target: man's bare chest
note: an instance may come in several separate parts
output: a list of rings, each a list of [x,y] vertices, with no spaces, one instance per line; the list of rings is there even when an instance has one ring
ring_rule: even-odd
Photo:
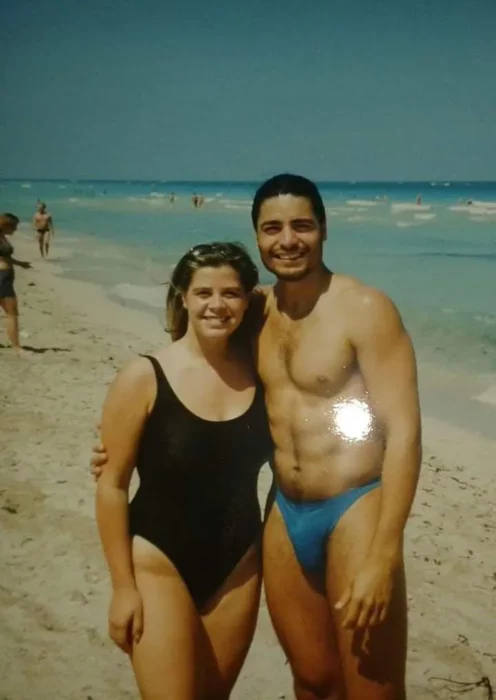
[[[256,355],[258,372],[268,392],[293,388],[299,391],[320,396],[332,396],[340,391],[355,368],[355,353],[348,339],[343,324],[331,318],[325,323],[321,318],[294,322],[275,314],[267,317],[258,338]]]

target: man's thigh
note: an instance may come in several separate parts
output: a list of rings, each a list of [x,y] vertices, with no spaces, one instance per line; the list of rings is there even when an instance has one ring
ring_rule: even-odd
[[[363,633],[357,633],[343,628],[342,621],[347,611],[335,611],[334,606],[344,592],[349,581],[353,579],[366,559],[378,520],[381,494],[378,488],[359,498],[342,517],[329,540],[327,562],[327,587],[330,609],[333,613],[341,660],[349,700],[360,700],[365,697],[369,700],[402,700],[405,696],[404,684],[407,642],[406,590],[403,563],[395,572],[393,595],[387,618],[383,624],[370,628]]]
[[[272,508],[264,529],[263,558],[264,584],[268,608],[275,631],[291,666],[296,687],[303,688],[320,697],[328,696],[339,697],[339,689],[341,685],[341,676],[338,649],[328,602],[323,587],[305,575],[297,560],[280,511],[276,503]]]

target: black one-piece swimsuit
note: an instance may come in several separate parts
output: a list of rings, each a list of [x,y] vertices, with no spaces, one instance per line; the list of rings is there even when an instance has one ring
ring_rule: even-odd
[[[260,534],[261,514],[257,494],[257,482],[260,469],[271,457],[273,449],[261,385],[257,384],[255,397],[250,407],[243,415],[227,421],[217,422],[201,419],[186,408],[173,391],[157,359],[148,355],[154,369],[157,383],[156,401],[145,426],[138,453],[137,466],[140,482],[138,490],[130,505],[130,533],[144,538],[160,549],[174,564],[187,586],[197,607],[201,608],[219,588]]]

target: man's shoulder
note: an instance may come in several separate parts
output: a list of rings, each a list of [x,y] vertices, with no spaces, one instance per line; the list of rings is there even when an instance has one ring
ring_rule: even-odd
[[[347,311],[352,311],[363,312],[367,310],[374,313],[381,310],[394,307],[394,303],[390,297],[383,291],[366,283],[359,279],[349,275],[335,274],[333,278],[333,284],[335,287],[335,293],[334,298],[338,298],[340,302]]]
[[[334,303],[338,305],[341,314],[353,335],[358,328],[365,334],[383,332],[388,332],[402,325],[401,316],[393,300],[383,291],[366,283],[359,279],[348,275],[336,275],[335,284],[335,293],[333,297]]]

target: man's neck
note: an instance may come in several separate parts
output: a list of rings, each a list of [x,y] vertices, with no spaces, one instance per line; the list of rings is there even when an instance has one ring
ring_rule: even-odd
[[[288,281],[278,280],[274,287],[274,292],[277,302],[279,310],[294,319],[302,318],[308,315],[312,310],[323,292],[328,289],[333,273],[323,265],[310,273],[303,279],[296,281]]]

